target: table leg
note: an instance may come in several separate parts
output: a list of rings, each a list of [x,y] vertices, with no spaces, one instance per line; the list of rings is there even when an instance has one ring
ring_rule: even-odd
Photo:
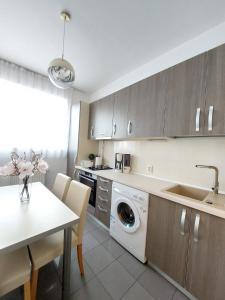
[[[71,261],[71,241],[72,229],[73,228],[69,227],[65,229],[64,230],[64,246],[63,261],[63,265],[62,284],[62,300],[66,300],[69,299],[70,293],[70,279]]]

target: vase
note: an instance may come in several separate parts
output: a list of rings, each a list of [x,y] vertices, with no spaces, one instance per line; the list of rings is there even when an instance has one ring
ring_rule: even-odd
[[[32,183],[31,176],[27,176],[29,175],[26,176],[22,179],[20,179],[19,189],[20,201],[23,203],[29,202],[31,197],[31,191]]]

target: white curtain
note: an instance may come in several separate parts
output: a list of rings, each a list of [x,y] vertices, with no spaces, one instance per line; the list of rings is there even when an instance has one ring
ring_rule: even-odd
[[[54,181],[55,177],[58,172],[66,173],[67,169],[67,158],[68,140],[70,117],[70,111],[71,103],[75,101],[79,101],[81,97],[81,93],[72,88],[68,90],[61,90],[54,87],[46,77],[23,68],[19,66],[0,59],[0,165],[6,163],[9,159],[10,154],[12,150],[17,150],[20,154],[25,150],[28,154],[31,149],[38,152],[42,152],[49,165],[49,170],[46,176],[46,184],[50,189]]]

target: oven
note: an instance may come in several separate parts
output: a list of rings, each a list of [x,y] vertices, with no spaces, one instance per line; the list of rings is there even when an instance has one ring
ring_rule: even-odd
[[[79,171],[79,181],[84,184],[90,187],[91,188],[91,192],[90,196],[89,203],[91,206],[95,207],[96,202],[96,198],[97,180],[97,176],[88,172],[84,171]]]

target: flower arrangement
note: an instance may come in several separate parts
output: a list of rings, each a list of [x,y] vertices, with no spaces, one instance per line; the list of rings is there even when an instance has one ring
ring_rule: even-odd
[[[42,153],[38,154],[31,150],[31,154],[30,159],[27,159],[26,153],[24,152],[23,156],[19,156],[16,152],[12,152],[11,155],[11,161],[5,165],[1,167],[0,168],[0,175],[5,176],[19,176],[20,180],[21,178],[23,182],[23,188],[21,192],[21,201],[23,197],[25,192],[26,192],[26,199],[29,200],[30,196],[28,189],[28,182],[31,175],[32,177],[35,173],[39,172],[45,174],[48,169],[48,165],[46,161],[42,159]]]

